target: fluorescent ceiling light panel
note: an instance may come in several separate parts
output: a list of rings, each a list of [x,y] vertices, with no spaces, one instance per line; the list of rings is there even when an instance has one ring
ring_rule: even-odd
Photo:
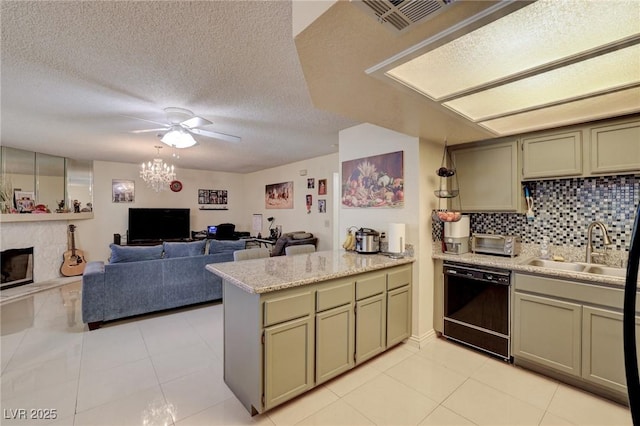
[[[460,113],[474,121],[480,121],[518,111],[523,111],[545,105],[552,105],[557,103],[610,91],[617,88],[624,88],[640,82],[640,45],[633,46],[546,72],[524,79],[462,97],[443,103],[443,105]]]
[[[551,107],[482,122],[478,124],[498,134],[513,134],[573,124],[633,113],[640,112],[640,87],[633,88]]]
[[[394,68],[386,72],[389,76],[436,100],[498,80],[638,34],[640,30],[640,1],[539,0],[502,18]]]

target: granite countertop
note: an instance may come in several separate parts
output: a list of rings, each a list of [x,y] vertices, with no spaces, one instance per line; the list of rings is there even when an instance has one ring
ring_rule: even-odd
[[[479,266],[491,267],[534,274],[580,281],[600,285],[619,287],[624,287],[625,283],[625,278],[607,275],[589,273],[587,272],[578,272],[535,266],[526,265],[527,262],[539,256],[532,252],[524,251],[519,255],[513,258],[509,257],[482,254],[466,253],[458,255],[445,253],[435,248],[431,258],[453,262]]]
[[[347,276],[396,266],[414,262],[414,257],[406,257],[399,259],[393,259],[387,256],[379,254],[360,254],[339,250],[335,251],[322,251],[309,254],[290,256],[281,256],[237,262],[228,262],[208,264],[206,269],[247,292],[259,294],[305,285]]]

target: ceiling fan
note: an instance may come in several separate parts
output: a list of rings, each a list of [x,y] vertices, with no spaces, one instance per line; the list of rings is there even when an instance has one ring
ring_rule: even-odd
[[[241,140],[240,137],[203,129],[203,127],[213,124],[212,122],[204,118],[194,115],[194,113],[186,109],[174,107],[168,107],[164,109],[167,119],[167,123],[163,123],[139,118],[136,119],[153,123],[164,127],[132,131],[132,133],[159,132],[166,132],[164,133],[159,133],[162,142],[174,148],[189,148],[197,143],[193,136],[195,135],[213,138],[231,142],[237,142]]]

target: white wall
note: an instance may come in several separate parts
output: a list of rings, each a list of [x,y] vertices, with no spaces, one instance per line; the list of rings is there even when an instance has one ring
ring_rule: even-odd
[[[185,169],[181,169],[176,165],[177,179],[183,183],[183,190],[177,193],[168,190],[157,193],[147,186],[139,177],[139,165],[135,164],[94,161],[94,219],[73,222],[77,227],[75,236],[77,247],[83,250],[88,260],[107,260],[109,256],[109,246],[115,233],[126,234],[129,207],[152,207],[191,208],[191,230],[201,230],[211,225],[227,222],[236,223],[236,230],[251,232],[253,213],[263,213],[263,236],[268,233],[267,217],[274,216],[276,224],[283,225],[283,232],[301,230],[314,233],[319,239],[319,250],[332,250],[331,238],[332,222],[331,176],[337,169],[337,153],[245,175],[241,174]],[[284,210],[265,210],[264,193],[265,184],[294,181],[294,209]],[[228,211],[200,211],[197,196],[198,189],[226,189],[228,193]],[[135,203],[112,203],[112,183],[113,179],[135,180]],[[328,186],[327,196],[320,196],[327,201],[327,213],[318,213],[318,179],[327,179]],[[306,213],[305,194],[313,194],[313,204],[311,213]],[[316,188],[307,191],[307,177],[316,178]],[[299,171],[307,169],[307,176],[300,176]]]
[[[349,226],[373,228],[378,231],[387,232],[388,224],[393,222],[406,223],[406,243],[417,245],[418,226],[419,188],[418,138],[412,137],[369,124],[362,124],[340,132],[340,147],[339,158],[340,164],[345,161],[382,154],[400,151],[404,151],[404,187],[405,199],[403,208],[356,208],[340,207],[340,230],[344,233]]]
[[[406,241],[414,247],[416,261],[413,265],[413,300],[412,341],[419,345],[434,333],[433,328],[433,269],[431,235],[430,203],[433,184],[429,176],[434,175],[440,161],[441,147],[427,142],[420,142],[418,138],[412,137],[369,124],[362,124],[339,132],[339,162],[404,150],[404,188],[405,200],[403,208],[350,208],[339,206],[339,225],[341,233],[351,226],[364,227],[387,232],[388,224],[397,222],[406,224]]]
[[[129,207],[162,208],[191,208],[191,230],[203,230],[208,225],[215,225],[225,222],[235,223],[237,231],[250,231],[251,216],[246,213],[244,189],[242,174],[183,169],[176,165],[177,179],[182,182],[183,188],[179,193],[168,190],[157,193],[146,185],[139,176],[139,165],[135,164],[94,161],[94,219],[74,222],[77,226],[76,235],[76,245],[85,252],[88,260],[107,260],[109,256],[109,245],[113,240],[113,234],[118,233],[126,235]],[[198,189],[226,189],[228,193],[228,211],[200,211],[197,197]],[[112,203],[112,179],[126,179],[135,181],[135,203]]]
[[[268,235],[268,217],[274,217],[274,225],[282,225],[283,232],[300,231],[312,232],[318,239],[318,250],[332,250],[333,208],[333,201],[332,174],[338,170],[338,153],[323,156],[257,172],[245,175],[244,180],[247,220],[251,221],[253,214],[263,214],[263,225],[262,236]],[[294,202],[293,209],[265,209],[265,185],[293,181],[294,195]],[[318,195],[318,179],[327,179],[327,195]],[[326,213],[318,213],[318,199],[326,199]],[[305,196],[311,193],[313,202],[311,212],[307,213]],[[315,189],[307,189],[307,178],[315,178]],[[306,176],[300,176],[300,170],[306,170]]]

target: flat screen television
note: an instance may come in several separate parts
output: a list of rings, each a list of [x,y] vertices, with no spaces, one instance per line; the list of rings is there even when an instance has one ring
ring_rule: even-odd
[[[128,227],[128,243],[156,241],[160,240],[165,241],[190,239],[190,208],[129,208]]]

